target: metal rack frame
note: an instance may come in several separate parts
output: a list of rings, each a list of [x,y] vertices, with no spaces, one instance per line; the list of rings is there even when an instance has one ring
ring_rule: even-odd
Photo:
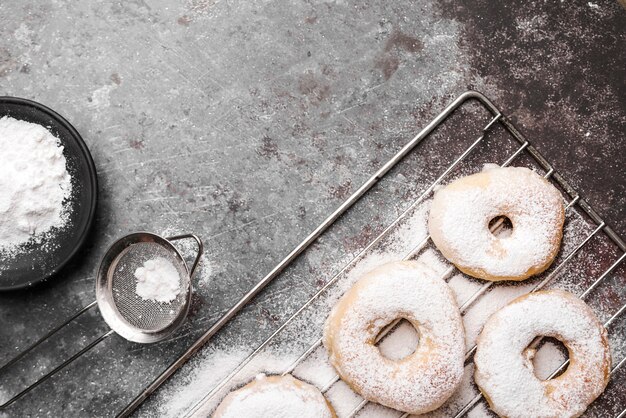
[[[290,317],[227,376],[206,395],[194,405],[186,416],[192,416],[211,398],[218,392],[305,309],[337,281],[339,277],[358,261],[414,208],[425,200],[448,174],[454,170],[477,146],[485,138],[486,134],[495,123],[500,123],[519,144],[519,148],[501,165],[506,167],[525,151],[546,173],[544,177],[553,181],[564,191],[569,201],[566,205],[566,210],[578,205],[596,225],[595,229],[570,251],[563,259],[542,281],[532,288],[532,293],[546,286],[589,241],[601,231],[623,252],[579,297],[585,299],[610,274],[626,259],[626,244],[604,221],[598,214],[532,145],[498,109],[481,93],[470,91],[460,96],[440,114],[377,173],[372,177],[340,207],[351,206],[366,191],[405,156],[416,145],[429,134],[463,104],[470,100],[476,100],[492,114],[492,118],[484,128],[481,136],[475,141],[429,186],[421,196],[345,266],[297,311]],[[283,375],[290,373],[322,344],[321,337],[284,370]],[[460,306],[462,314],[495,283],[487,282]],[[458,418],[469,412],[482,398],[480,392],[456,414],[454,418]],[[415,257],[428,245],[429,235],[404,257],[405,260]],[[605,324],[608,328],[626,309],[624,304]],[[340,379],[337,375],[321,388],[322,393],[328,390]],[[379,336],[379,340],[383,338],[398,324],[399,320],[386,327]],[[349,417],[354,416],[369,402],[364,400],[351,411]],[[453,265],[441,275],[447,280],[456,269]],[[471,361],[476,348],[475,344],[466,354],[466,362]],[[626,363],[626,356],[612,368],[612,374]],[[567,360],[548,377],[553,377],[566,367],[569,361]],[[492,226],[492,231],[499,229],[502,224],[502,218]],[[536,347],[542,339],[538,338],[531,344]],[[626,417],[626,409],[618,417]],[[333,217],[333,223],[338,217],[330,216],[327,221]],[[402,418],[408,417],[405,413]]]
[[[597,213],[533,146],[522,135],[485,96],[476,92],[466,92],[458,98],[440,114],[401,151],[399,158],[393,158],[382,168],[387,167],[383,175],[403,158],[408,152],[402,152],[414,143],[409,150],[429,134],[460,106],[469,100],[476,100],[486,108],[494,116],[483,129],[483,134],[466,149],[426,190],[418,199],[349,263],[255,350],[236,368],[203,398],[194,405],[187,416],[192,416],[200,407],[220,390],[260,352],[279,333],[307,307],[320,296],[348,269],[353,265],[415,207],[420,204],[432,193],[436,186],[468,156],[484,138],[493,125],[498,122],[516,139],[520,146],[501,166],[507,166],[521,154],[526,151],[540,167],[546,171],[545,178],[549,178],[562,188],[567,196],[571,199],[566,206],[566,211],[577,204],[596,225],[595,229],[581,242],[539,283],[530,292],[537,291],[549,283],[562,269],[600,230],[622,251],[622,255],[579,296],[584,299],[616,268],[626,259],[626,246],[619,236],[608,226]],[[462,314],[492,286],[494,282],[487,282],[460,306]],[[321,337],[282,373],[284,375],[290,373],[305,359],[321,345]],[[471,410],[483,397],[479,394],[468,403],[454,418],[461,417]],[[403,258],[409,259],[420,253],[426,246],[430,237],[428,236]],[[606,328],[610,326],[626,309],[624,304],[605,324]],[[336,376],[320,389],[323,393],[340,379]],[[366,405],[367,401],[363,400],[348,416],[354,416]],[[396,321],[384,329],[379,338],[383,338],[400,321]],[[453,265],[442,274],[444,279],[448,279],[455,269]],[[475,351],[475,345],[466,354],[466,360],[470,361]],[[626,362],[625,357],[612,369],[611,373],[617,370]],[[568,364],[566,360],[550,377],[556,375]],[[378,180],[383,176],[374,175],[355,195],[373,179]],[[502,220],[493,226],[492,230],[498,229],[501,225]],[[626,416],[626,409],[620,416]],[[539,338],[533,344],[539,344]],[[352,199],[353,195],[342,206]],[[409,415],[404,413],[403,418]]]
[[[451,173],[484,139],[493,126],[498,123],[519,143],[519,147],[501,166],[507,166],[523,153],[530,155],[536,164],[546,171],[544,177],[554,182],[563,190],[567,201],[566,210],[578,205],[596,226],[590,234],[563,258],[563,259],[542,281],[532,288],[531,293],[546,286],[592,238],[602,231],[618,248],[622,253],[607,270],[602,273],[580,297],[584,299],[589,294],[614,270],[626,259],[626,244],[605,222],[598,214],[493,104],[490,100],[480,93],[473,91],[468,91],[460,96],[437,116],[419,133],[370,178],[263,279],[228,312],[216,324],[220,328],[259,292],[266,285],[279,274],[348,209],[357,201],[394,166],[453,113],[468,101],[475,100],[491,113],[492,118],[482,131],[482,135],[476,140],[429,186],[419,198],[415,201],[331,279],[313,296],[204,397],[193,406],[186,416],[191,416],[218,392],[303,311],[337,281],[339,277],[357,262],[395,226],[428,197],[447,175]],[[462,314],[487,291],[495,283],[487,282],[460,306]],[[283,375],[291,372],[321,345],[321,337],[282,373]],[[214,326],[178,360],[186,361],[188,353],[194,354],[208,339],[203,340],[208,334],[212,335],[217,331]],[[403,258],[409,259],[417,255],[427,246],[430,236],[429,235]],[[462,417],[482,399],[479,394],[454,417]],[[624,304],[605,324],[608,328],[626,309]],[[320,389],[323,393],[340,379],[336,376]],[[348,416],[354,416],[366,405],[367,401],[363,400]],[[379,338],[383,338],[400,321],[396,321],[384,329]],[[443,273],[443,279],[448,279],[455,270],[453,265]],[[470,361],[476,349],[475,345],[466,354],[466,360]],[[618,369],[626,362],[626,357],[612,368],[612,373]],[[499,228],[503,222],[501,218],[492,228],[492,232]],[[567,361],[554,372],[552,377],[567,365]],[[626,409],[619,417],[626,417]],[[539,338],[532,343],[539,344]],[[404,413],[403,418],[409,415]]]

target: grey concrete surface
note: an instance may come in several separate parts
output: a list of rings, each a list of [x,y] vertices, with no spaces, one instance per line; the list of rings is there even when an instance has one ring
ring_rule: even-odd
[[[153,346],[142,346],[114,337],[5,412],[6,416],[111,416],[121,409],[244,293],[387,159],[456,96],[471,87],[490,97],[623,236],[626,232],[625,208],[626,124],[626,11],[615,1],[540,2],[440,1],[228,1],[206,0],[104,2],[58,0],[50,2],[6,0],[0,3],[0,94],[36,99],[65,116],[85,138],[96,163],[100,184],[100,204],[94,231],[82,253],[51,282],[28,291],[0,294],[0,363],[95,297],[93,275],[101,255],[114,239],[133,230],[150,230],[158,233],[195,232],[207,242],[207,257],[190,319],[175,337]],[[6,398],[71,351],[76,340],[83,345],[107,329],[95,311],[64,332],[26,362],[0,377],[0,398]],[[248,308],[254,326],[238,323],[231,332],[258,339],[272,331],[287,314],[324,283],[322,278],[307,274],[304,265],[293,283],[270,289],[263,301]],[[403,202],[386,209],[375,195],[353,219],[326,238],[326,259],[308,262],[317,268],[347,252],[357,251],[401,210]],[[418,152],[392,185],[394,196],[410,201],[472,137],[451,136]],[[155,415],[149,404],[143,415]]]

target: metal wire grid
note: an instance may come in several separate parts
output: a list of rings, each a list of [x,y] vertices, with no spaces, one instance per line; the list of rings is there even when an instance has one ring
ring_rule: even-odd
[[[310,305],[317,299],[376,244],[380,241],[402,220],[414,209],[425,201],[435,189],[484,139],[487,133],[496,123],[500,123],[511,136],[519,143],[519,147],[507,159],[501,166],[508,166],[523,153],[527,153],[545,172],[544,178],[551,180],[563,190],[567,200],[566,211],[576,206],[582,209],[595,225],[593,231],[571,250],[553,270],[539,283],[532,288],[530,292],[534,292],[543,288],[552,281],[574,256],[578,253],[601,231],[623,252],[579,297],[584,300],[610,274],[626,259],[626,244],[605,222],[597,213],[578,193],[528,141],[502,113],[482,94],[470,91],[465,93],[458,98],[431,122],[412,142],[424,134],[422,138],[428,135],[438,126],[455,110],[468,100],[476,100],[492,114],[492,118],[483,129],[482,135],[469,146],[418,198],[314,295],[246,358],[227,376],[223,379],[206,395],[192,407],[186,416],[193,416],[236,375],[284,329]],[[322,345],[322,338],[319,338],[292,363],[283,371],[282,376],[291,373],[303,361]],[[495,282],[487,282],[459,307],[463,315]],[[480,392],[456,414],[454,418],[463,417],[483,398]],[[429,244],[429,235],[403,257],[405,261],[416,256]],[[377,342],[383,339],[402,319],[398,319],[384,328],[378,337]],[[624,304],[604,325],[608,328],[626,309]],[[369,401],[363,400],[347,415],[354,418]],[[320,389],[323,394],[341,379],[336,375]],[[548,378],[554,377],[567,367],[569,361],[565,360]],[[442,275],[443,279],[448,280],[456,269],[452,264]],[[471,361],[476,349],[475,345],[466,352],[466,363]],[[495,233],[503,224],[505,218],[500,218],[490,229]],[[611,369],[611,375],[626,363],[626,356]],[[538,338],[530,345],[536,349],[542,338]],[[626,409],[617,417],[626,418]],[[400,418],[405,418],[410,414],[404,413]]]

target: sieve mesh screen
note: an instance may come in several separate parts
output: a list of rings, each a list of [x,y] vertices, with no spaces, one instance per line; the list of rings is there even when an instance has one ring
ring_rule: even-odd
[[[107,280],[111,287],[111,293],[115,307],[123,319],[132,326],[143,331],[159,331],[174,322],[185,305],[190,287],[189,278],[183,261],[179,259],[174,252],[160,244],[152,242],[139,242],[128,246],[115,258],[107,273]],[[161,257],[173,264],[179,274],[181,291],[172,302],[166,303],[143,299],[136,294],[136,279],[134,274],[137,268],[142,267],[146,261]]]

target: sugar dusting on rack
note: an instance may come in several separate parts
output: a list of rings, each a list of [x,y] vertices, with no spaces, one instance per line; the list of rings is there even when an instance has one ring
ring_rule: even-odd
[[[192,374],[174,387],[168,387],[164,398],[169,400],[161,405],[160,413],[166,416],[182,415],[211,388],[219,382],[249,354],[251,348],[240,342],[234,342],[233,346],[210,349],[195,360]],[[363,258],[336,286],[329,290],[317,310],[313,309],[304,322],[315,323],[324,319],[336,301],[361,274],[383,263],[401,258],[407,249],[411,249],[426,236],[426,222],[430,201],[424,201],[392,234],[389,241]],[[228,384],[227,389],[234,389],[246,383],[257,373],[264,372],[278,374],[284,370],[287,358],[294,358],[302,353],[296,349],[306,343],[307,337],[297,325],[284,329],[282,339],[285,343],[272,350],[264,350],[254,362]],[[536,281],[512,286],[500,286],[493,288],[473,305],[463,317],[468,347],[473,344],[485,320],[495,311],[512,299],[531,290]],[[295,376],[322,388],[334,378],[335,372],[327,360],[327,353],[323,348],[319,348],[293,370]],[[390,357],[402,357],[416,348],[417,335],[410,324],[400,324],[395,332],[380,343],[379,347],[384,354]],[[434,417],[448,416],[473,398],[477,393],[472,381],[473,365],[468,365],[465,369],[464,380],[460,388],[442,408],[427,415]],[[562,350],[549,341],[538,350],[534,362],[538,376],[548,376],[566,357]],[[576,211],[572,211],[567,220],[564,236],[563,253],[583,240],[593,229]],[[336,408],[339,416],[346,416],[362,400],[344,384],[335,384],[326,394]],[[457,273],[449,281],[460,305],[485,283]],[[444,273],[449,266],[434,249],[426,249],[418,258],[440,274]],[[397,416],[397,412],[374,404],[362,410],[362,417]],[[570,290],[578,288],[579,275],[574,272],[559,278],[557,287]],[[601,257],[589,252],[586,256],[588,263],[598,264]],[[485,407],[477,407],[470,416],[484,416]],[[343,265],[338,264],[330,270],[338,271]]]
[[[218,400],[231,390],[249,381],[257,372],[279,373],[288,369],[301,379],[314,383],[325,391],[327,397],[335,406],[340,417],[354,416],[358,412],[359,416],[397,416],[397,411],[390,411],[374,404],[366,404],[341,381],[337,382],[332,369],[329,374],[325,353],[314,341],[319,338],[319,330],[329,310],[344,291],[363,273],[384,262],[401,259],[408,253],[414,253],[416,243],[422,241],[425,235],[411,235],[410,243],[402,239],[403,225],[418,212],[414,203],[411,210],[394,221],[394,226],[373,241],[366,254],[343,269],[344,263],[324,264],[324,271],[341,272],[336,278],[330,279],[329,286],[312,298],[274,334],[255,350],[242,344],[236,337],[233,344],[223,341],[210,347],[238,346],[243,348],[239,364],[226,380],[221,380],[212,388],[198,388],[205,395],[184,401],[188,406],[179,408],[173,415],[189,416],[192,409],[195,416],[208,415]],[[476,169],[463,172],[467,167],[456,166],[484,139],[486,131],[499,120],[519,145],[518,150],[506,160],[508,165],[520,154],[529,154],[540,168],[546,171],[548,177],[566,191],[572,208],[569,212],[562,250],[555,264],[562,262],[565,268],[558,268],[555,277],[549,275],[540,284],[546,288],[557,287],[582,291],[601,274],[606,279],[606,267],[614,262],[615,245],[625,252],[626,247],[621,239],[605,225],[601,218],[529,143],[486,97],[476,92],[466,92],[445,109],[429,127],[437,126],[453,111],[468,99],[477,99],[493,116],[480,137],[442,173],[440,179],[445,177],[456,168],[461,168],[459,175],[474,173]],[[477,399],[471,377],[473,366],[470,362],[465,368],[464,384],[451,399],[431,416],[453,416],[473,399]],[[497,292],[505,286],[494,286],[466,309],[467,313],[486,310],[474,328],[477,333],[485,318],[502,303],[502,299],[511,300],[514,296],[510,294],[503,295]],[[202,383],[176,380],[158,398],[165,405],[168,398],[178,397],[188,389]],[[548,343],[543,345],[535,360],[537,369],[544,367],[543,358],[558,363],[562,354]],[[481,283],[460,275],[452,287],[465,295],[474,295],[472,288],[487,290]],[[606,298],[593,304],[594,311],[602,319],[615,313],[615,306]],[[609,334],[613,350],[624,351],[624,334]],[[524,283],[505,287],[527,293],[541,278]],[[489,416],[483,404],[479,403],[469,410],[469,416]],[[429,257],[442,265],[437,253],[428,249],[421,252],[419,258]],[[208,363],[214,352],[207,349],[194,363]],[[608,240],[586,244],[601,229],[598,235]],[[605,405],[616,395],[614,390],[603,395]],[[428,135],[432,131],[425,129],[416,136],[413,142]],[[442,274],[447,277],[453,270],[443,263]],[[467,314],[464,323],[472,322]],[[436,187],[437,181],[426,192]],[[575,221],[577,226],[569,228]],[[493,303],[485,303],[490,298]]]

